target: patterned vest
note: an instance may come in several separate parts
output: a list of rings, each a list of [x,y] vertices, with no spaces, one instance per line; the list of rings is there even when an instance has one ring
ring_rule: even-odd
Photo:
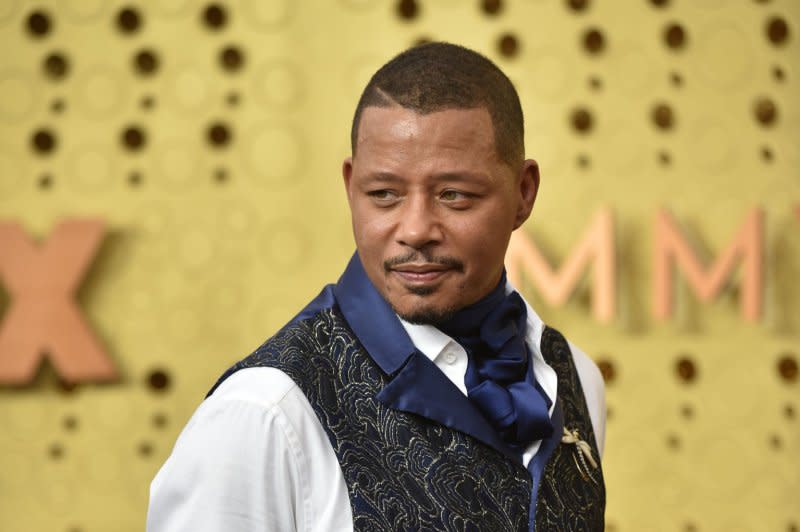
[[[355,531],[526,531],[534,529],[528,518],[533,485],[530,472],[521,464],[475,438],[418,415],[389,408],[375,398],[389,379],[368,355],[336,307],[323,309],[306,319],[289,324],[248,357],[227,370],[208,395],[231,373],[247,367],[274,367],[286,373],[303,391],[323,426],[341,466],[351,502]],[[584,478],[574,444],[560,444],[561,425],[536,490],[535,531],[603,531],[605,494],[601,469],[592,470],[592,478]],[[592,426],[568,344],[556,330],[546,328],[542,340],[543,357],[558,373],[559,400],[567,428],[579,431],[581,438],[591,445],[594,457],[598,457]]]

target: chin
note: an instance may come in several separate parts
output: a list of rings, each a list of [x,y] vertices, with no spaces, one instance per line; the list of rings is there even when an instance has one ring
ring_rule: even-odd
[[[459,309],[455,306],[451,307],[438,307],[431,305],[420,305],[407,309],[399,309],[393,306],[394,312],[404,320],[413,324],[426,325],[437,325],[447,321],[452,318]]]

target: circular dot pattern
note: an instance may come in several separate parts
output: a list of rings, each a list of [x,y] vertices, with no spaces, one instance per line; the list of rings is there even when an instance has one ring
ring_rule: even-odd
[[[798,377],[798,364],[796,358],[793,354],[787,353],[778,360],[777,366],[778,374],[783,381],[790,383],[796,382]]]
[[[482,0],[481,5],[482,11],[487,15],[491,16],[495,16],[499,14],[503,9],[503,0]]]
[[[782,46],[789,40],[789,27],[785,20],[780,17],[776,16],[771,18],[767,21],[766,28],[766,34],[769,41],[776,46]]]
[[[678,50],[684,48],[687,42],[687,37],[686,32],[682,25],[678,23],[671,23],[664,28],[663,38],[667,47],[674,50]]]
[[[138,454],[142,457],[150,457],[153,453],[153,447],[151,443],[146,441],[138,443],[137,450]]]
[[[78,429],[78,420],[75,416],[69,415],[64,417],[63,422],[63,426],[66,431],[72,432]]]
[[[50,33],[52,25],[50,17],[46,12],[39,10],[35,10],[27,17],[27,28],[31,36],[38,38],[42,38]]]
[[[123,147],[131,151],[138,151],[144,148],[146,144],[146,135],[142,127],[134,124],[123,129],[121,136],[121,140]]]
[[[152,415],[152,423],[154,427],[158,429],[162,429],[166,427],[168,423],[168,418],[165,413],[157,412]]]
[[[572,111],[570,119],[573,129],[577,132],[583,134],[589,133],[592,130],[594,121],[591,113],[587,108],[580,107]]]
[[[164,369],[154,369],[147,375],[146,382],[150,390],[154,392],[164,392],[170,389],[172,379],[169,372]]]
[[[49,446],[47,451],[50,458],[55,461],[61,460],[65,454],[65,450],[62,444],[58,443],[54,443]]]
[[[658,103],[653,108],[651,112],[651,117],[652,121],[658,129],[664,130],[668,130],[672,129],[675,123],[675,117],[672,109],[667,103]]]
[[[203,21],[208,28],[215,30],[219,30],[225,27],[228,20],[227,10],[219,4],[210,4],[203,10]]]
[[[774,102],[769,97],[762,97],[755,102],[754,109],[754,114],[756,119],[759,124],[765,127],[772,126],[777,121],[778,115],[778,109]]]
[[[568,8],[576,12],[581,12],[585,11],[589,8],[590,4],[590,0],[564,0]]]
[[[95,402],[117,393],[111,386],[76,386],[42,374],[43,399],[59,403],[46,416],[31,409],[29,425],[41,427],[38,441],[30,444],[32,460],[48,474],[60,469],[79,479],[124,482],[137,508],[147,504],[142,487],[166,456],[195,401],[185,399],[215,375],[197,378],[234,353],[214,353],[205,368],[179,374],[177,344],[201,333],[240,341],[239,318],[249,313],[242,282],[265,272],[290,286],[307,273],[323,278],[326,261],[335,264],[351,241],[341,189],[322,180],[334,151],[318,132],[333,136],[330,117],[316,118],[322,109],[347,116],[346,104],[387,55],[409,44],[443,40],[461,42],[503,62],[519,91],[528,119],[528,145],[546,173],[549,199],[564,191],[624,209],[657,205],[658,198],[646,195],[672,184],[676,209],[703,205],[693,186],[720,194],[706,215],[684,211],[713,250],[723,249],[725,235],[705,234],[718,217],[761,199],[758,191],[770,189],[768,223],[782,230],[787,214],[771,204],[799,157],[793,135],[800,124],[792,97],[797,84],[793,9],[783,0],[755,0],[751,2],[641,0],[621,18],[614,3],[585,0],[340,0],[308,6],[292,0],[166,0],[155,2],[72,0],[42,2],[0,1],[0,30],[7,31],[8,62],[0,68],[0,124],[8,131],[2,144],[0,198],[11,214],[31,207],[38,238],[47,232],[41,221],[62,213],[104,211],[124,239],[112,239],[98,264],[108,274],[125,276],[120,287],[140,286],[120,299],[133,305],[134,314],[103,313],[111,295],[97,282],[91,308],[119,356],[137,354],[124,366],[136,379],[127,416],[119,416],[116,402],[99,421],[94,413]],[[759,436],[740,449],[738,439],[718,448],[715,436],[729,437],[719,405],[705,401],[716,383],[743,371],[718,365],[724,354],[687,335],[677,355],[670,344],[642,363],[628,344],[596,359],[612,405],[608,417],[622,447],[603,458],[624,473],[606,480],[638,482],[672,473],[683,479],[705,458],[734,448],[742,462],[719,473],[715,504],[720,505],[733,470],[750,462],[754,449],[768,455],[782,478],[765,481],[761,501],[771,501],[788,475],[779,461],[796,455],[798,357],[795,348],[768,357],[759,375],[772,379]],[[662,481],[651,497],[673,511],[660,526],[677,530],[755,529],[754,519],[721,523],[691,504],[691,490]],[[735,321],[741,291],[727,291],[713,311],[694,299],[677,321],[699,335],[724,311]],[[92,529],[81,506],[56,505],[29,528],[63,530]],[[245,320],[249,339],[284,323],[301,301],[287,289],[277,310]],[[625,271],[646,277],[649,258],[633,257],[625,243],[648,240],[650,224],[637,219],[637,232],[623,220]],[[734,180],[744,171],[761,170],[745,198],[719,185],[723,169]],[[796,530],[794,510],[773,502],[763,512],[780,530]],[[329,210],[341,242],[320,241],[318,218],[299,214]],[[646,529],[634,523],[635,510],[610,508],[608,530]],[[118,448],[92,456],[92,434],[114,427]],[[613,192],[612,180],[644,193],[635,207]],[[337,55],[307,57],[324,49],[324,31],[338,32]],[[622,319],[646,307],[646,301],[623,294]],[[653,409],[640,408],[628,399],[650,389],[655,384]],[[590,313],[591,291],[580,289],[571,311]],[[25,453],[20,433],[0,445],[12,457]],[[227,312],[203,317],[197,310],[200,301],[213,301]],[[621,332],[631,336],[651,333],[646,319]],[[16,508],[18,488],[11,474],[8,508]],[[241,243],[255,237],[263,252],[256,257]],[[636,426],[649,421],[664,428],[638,434]],[[341,34],[342,28],[366,29],[365,36]],[[386,24],[385,43],[367,38],[383,31]],[[90,484],[76,501],[91,499]],[[157,330],[159,311],[169,327]],[[0,293],[0,314],[10,306]],[[785,325],[796,332],[796,320],[790,316]],[[339,59],[354,68],[338,72]],[[723,110],[712,95],[731,103]],[[176,266],[163,266],[173,252]],[[89,39],[109,45],[91,48]],[[332,99],[322,107],[320,93]]]
[[[666,439],[667,447],[674,451],[680,450],[681,445],[681,441],[679,437],[675,434],[669,434]]]
[[[416,0],[398,0],[396,6],[396,13],[400,19],[409,21],[414,19],[418,17],[419,13],[419,6]]]
[[[698,371],[695,362],[690,358],[685,356],[678,359],[675,364],[675,373],[681,382],[690,383],[694,382],[697,378]]]
[[[48,154],[54,151],[57,145],[57,141],[55,133],[51,130],[47,128],[43,128],[35,131],[31,138],[31,143],[34,150],[41,154]]]
[[[210,125],[207,132],[207,138],[210,144],[215,147],[222,147],[226,146],[230,143],[232,135],[229,126],[223,122],[215,122]]]
[[[582,40],[585,51],[592,55],[602,53],[606,46],[605,36],[601,30],[597,28],[589,28],[584,32]]]
[[[159,61],[157,53],[151,49],[144,49],[137,52],[134,57],[134,68],[137,73],[143,76],[149,76],[155,74],[159,66]]]
[[[599,369],[604,380],[608,384],[614,382],[616,375],[616,369],[614,364],[610,360],[606,359],[600,359],[597,363]]]
[[[515,57],[519,52],[520,45],[516,36],[510,33],[505,33],[499,37],[497,44],[498,52],[503,56],[509,58]]]
[[[219,61],[220,65],[225,71],[234,72],[239,70],[243,67],[245,59],[244,55],[240,48],[234,45],[229,45],[220,50]]]
[[[137,32],[140,28],[142,24],[142,19],[138,10],[132,7],[124,7],[117,12],[116,25],[120,32],[124,34],[132,34]]]
[[[43,64],[43,70],[46,76],[53,80],[59,80],[67,76],[70,68],[68,59],[62,52],[53,52],[45,57]]]

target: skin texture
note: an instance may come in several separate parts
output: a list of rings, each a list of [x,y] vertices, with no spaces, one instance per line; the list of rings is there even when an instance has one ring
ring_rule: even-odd
[[[502,274],[504,257],[511,233],[530,216],[539,184],[538,165],[532,160],[520,161],[515,169],[500,159],[494,144],[494,132],[490,116],[486,108],[448,109],[423,115],[399,106],[366,108],[361,118],[355,154],[343,162],[343,176],[351,211],[354,235],[360,259],[371,282],[402,318],[415,323],[439,323],[456,311],[479,300],[496,286]]]

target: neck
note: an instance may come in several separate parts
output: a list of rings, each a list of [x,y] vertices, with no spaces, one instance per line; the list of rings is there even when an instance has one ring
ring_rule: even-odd
[[[506,276],[504,271],[497,285],[487,294],[478,301],[459,310],[449,319],[436,325],[441,330],[451,336],[478,334],[481,323],[492,310],[502,303],[505,298],[505,294]]]

